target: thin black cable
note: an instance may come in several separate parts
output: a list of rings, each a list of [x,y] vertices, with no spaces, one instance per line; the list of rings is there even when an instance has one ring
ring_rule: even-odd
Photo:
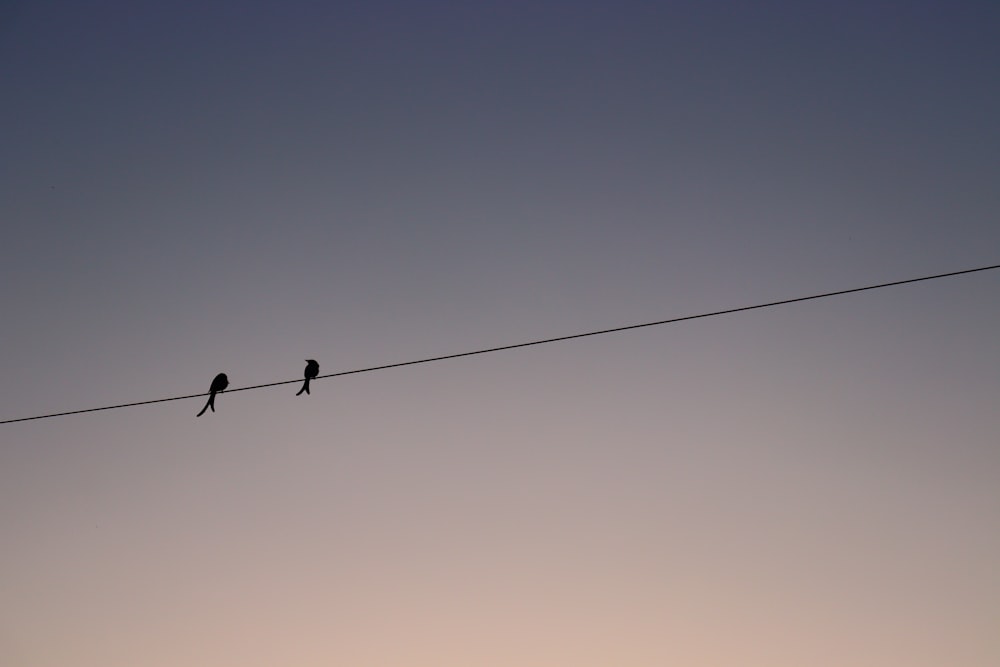
[[[445,355],[321,375],[313,379],[321,379],[363,373],[483,354],[612,333],[723,315],[860,292],[998,269],[1000,264],[987,266],[837,291],[693,315],[551,338]],[[144,405],[206,396],[209,392],[197,394],[149,400],[137,402],[21,418],[0,421],[0,425],[5,424]],[[302,382],[301,378],[231,389],[224,393],[239,392]]]

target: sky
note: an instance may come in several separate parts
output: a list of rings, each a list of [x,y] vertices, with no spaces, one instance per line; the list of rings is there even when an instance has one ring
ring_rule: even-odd
[[[0,309],[0,420],[207,392],[216,373],[227,372],[231,389],[301,377],[307,357],[326,374],[736,307],[1000,263],[1000,7],[990,2],[545,2],[217,2],[9,0],[0,4]],[[1000,662],[1000,270],[558,343],[314,381],[307,397],[293,384],[217,396],[215,412],[196,419],[204,397],[0,426],[0,664],[16,667],[500,666],[993,667]]]

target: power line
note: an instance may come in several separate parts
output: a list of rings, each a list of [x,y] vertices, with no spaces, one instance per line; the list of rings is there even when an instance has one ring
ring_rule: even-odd
[[[705,313],[563,336],[470,351],[339,372],[316,376],[316,380],[434,362],[576,339],[723,315],[825,298],[913,283],[933,280],[992,270],[1000,269],[1000,264],[981,267],[842,290]],[[0,425],[5,424],[145,405],[207,396],[208,392],[202,393],[56,413],[0,421]],[[246,391],[302,382],[301,378],[293,379],[226,390],[226,393]]]

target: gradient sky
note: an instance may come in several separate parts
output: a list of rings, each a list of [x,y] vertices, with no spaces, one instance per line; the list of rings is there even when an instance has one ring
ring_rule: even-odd
[[[0,420],[201,392],[224,370],[233,388],[300,377],[307,356],[329,373],[1000,263],[1000,7],[994,2],[202,2],[2,2],[0,6],[0,308]],[[195,420],[199,399],[0,426],[0,664],[16,667],[325,667],[608,667],[996,667],[1000,651],[1000,270],[643,330],[315,382],[311,396],[295,397],[295,385],[219,396],[216,413]]]

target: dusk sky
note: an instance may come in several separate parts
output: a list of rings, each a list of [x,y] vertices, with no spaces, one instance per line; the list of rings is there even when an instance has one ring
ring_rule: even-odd
[[[326,374],[718,310],[1000,263],[1000,4],[993,2],[218,2],[10,0],[0,3],[0,420],[207,392],[216,373],[227,372],[231,389],[301,377],[308,358]],[[0,666],[18,667],[997,667],[1000,658],[1000,270],[552,344],[313,381],[309,396],[293,384],[221,395],[201,419],[202,398],[0,425]]]

